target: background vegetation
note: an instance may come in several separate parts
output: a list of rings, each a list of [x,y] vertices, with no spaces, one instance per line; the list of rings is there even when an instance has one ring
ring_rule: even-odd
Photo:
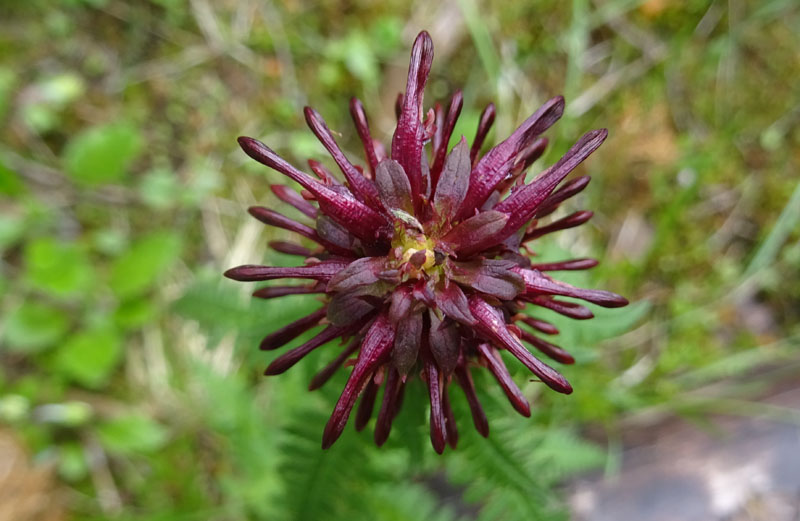
[[[794,0],[637,0],[382,2],[222,0],[4,0],[0,5],[0,437],[0,460],[14,461],[14,473],[0,473],[0,501],[13,519],[226,520],[254,519],[489,520],[565,518],[557,486],[574,473],[596,468],[613,475],[627,431],[675,413],[702,420],[708,413],[792,415],[754,402],[773,387],[797,382],[800,299],[800,182],[800,9]],[[481,385],[493,433],[487,441],[472,432],[464,402],[454,399],[463,436],[458,449],[439,457],[429,447],[422,389],[412,392],[384,449],[350,427],[331,451],[319,450],[321,432],[345,375],[312,394],[305,389],[320,360],[312,357],[279,379],[260,376],[272,356],[256,349],[260,337],[308,310],[315,301],[301,296],[266,302],[251,302],[245,286],[221,279],[223,269],[245,262],[292,263],[264,247],[275,235],[244,213],[249,204],[278,205],[267,186],[281,176],[246,159],[234,137],[256,135],[296,163],[325,154],[302,122],[302,105],[317,107],[356,158],[359,149],[346,109],[351,94],[363,99],[379,136],[391,136],[394,96],[402,90],[411,41],[421,27],[433,34],[437,52],[427,100],[441,99],[463,85],[466,105],[458,130],[471,139],[480,109],[491,99],[498,105],[498,121],[489,141],[503,137],[547,98],[564,92],[569,111],[549,135],[554,145],[541,164],[549,164],[585,130],[608,126],[611,137],[583,168],[594,180],[577,202],[597,213],[591,223],[539,244],[542,257],[597,255],[603,264],[575,281],[627,295],[634,304],[583,323],[559,321],[561,345],[575,353],[578,363],[563,370],[577,390],[571,397],[541,392],[535,383],[523,388],[536,404],[532,419],[519,418],[492,385]]]

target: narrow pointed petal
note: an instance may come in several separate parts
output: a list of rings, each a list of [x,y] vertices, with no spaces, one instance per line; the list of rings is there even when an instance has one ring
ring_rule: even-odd
[[[621,296],[611,292],[602,290],[594,290],[578,288],[563,282],[555,280],[537,270],[529,270],[518,268],[513,269],[524,278],[526,292],[530,295],[558,295],[578,298],[604,307],[611,308],[622,307],[628,305],[628,300]]]
[[[363,144],[370,172],[374,176],[378,163],[379,163],[371,135],[367,116],[361,101],[354,97],[350,100],[350,112],[358,134]]]
[[[542,202],[535,215],[537,219],[548,215],[557,209],[561,203],[579,193],[588,185],[591,180],[591,176],[581,176],[569,181],[555,191]]]
[[[304,112],[307,124],[323,145],[337,164],[347,180],[351,191],[359,201],[363,202],[374,210],[380,210],[382,205],[375,185],[360,172],[356,168],[346,157],[339,147],[321,115],[310,107],[305,107]]]
[[[342,187],[340,182],[333,174],[330,170],[321,163],[313,159],[308,159],[307,162],[312,171],[326,186],[333,187]]]
[[[430,397],[430,434],[432,446],[437,453],[442,454],[446,443],[446,421],[442,405],[442,391],[443,386],[442,377],[435,364],[430,362],[425,364],[424,369]]]
[[[550,297],[541,295],[530,298],[523,295],[519,297],[532,303],[546,308],[573,319],[584,320],[593,318],[594,314],[587,307],[571,302],[557,300]]]
[[[374,378],[370,378],[361,396],[361,400],[357,412],[355,422],[355,429],[360,432],[367,424],[371,418],[378,389],[378,385],[375,384]]]
[[[342,269],[347,266],[346,262],[330,260],[332,261],[323,261],[312,265],[293,267],[276,267],[253,265],[245,265],[229,269],[223,274],[228,278],[239,281],[260,281],[284,278],[300,278],[327,281]]]
[[[470,188],[459,212],[460,218],[468,215],[473,209],[481,206],[498,185],[506,177],[524,146],[546,130],[561,117],[564,107],[564,97],[558,96],[548,101],[513,132],[510,137],[493,148],[481,158],[472,170],[470,181]]]
[[[546,341],[526,331],[521,330],[521,339],[532,345],[543,354],[554,360],[564,364],[574,364],[575,360],[573,356],[561,347]]]
[[[377,419],[374,434],[376,445],[380,446],[384,444],[390,433],[393,420],[399,407],[398,400],[403,384],[400,375],[396,369],[390,368],[387,375],[381,407]]]
[[[525,315],[520,314],[515,317],[515,320],[519,320],[530,327],[545,334],[551,335],[555,335],[559,334],[559,330],[552,324],[548,322],[541,320]]]
[[[262,143],[252,138],[240,137],[239,142],[244,151],[252,158],[289,177],[299,183],[316,197],[322,211],[328,215],[356,236],[364,240],[372,241],[377,237],[387,233],[386,227],[388,223],[379,213],[357,200],[338,193],[295,168]]]
[[[411,313],[398,322],[392,355],[392,363],[402,377],[408,375],[411,369],[416,362],[423,332],[423,319],[421,313]]]
[[[462,262],[451,261],[449,264],[451,268],[451,276],[453,280],[480,292],[489,295],[505,300],[511,300],[519,294],[525,291],[525,282],[522,276],[515,271],[517,265],[511,261],[495,259],[485,259],[476,261]]]
[[[478,322],[477,331],[485,338],[492,341],[505,348],[546,384],[552,389],[569,395],[572,391],[572,387],[562,375],[533,356],[507,328],[501,313],[477,295],[473,295],[469,300],[471,310]]]
[[[469,405],[475,428],[483,437],[489,436],[489,427],[488,420],[477,396],[471,374],[465,364],[461,364],[456,368],[455,373],[458,383],[464,392]]]
[[[371,284],[379,280],[379,275],[385,268],[385,257],[362,257],[352,262],[330,279],[326,289],[328,293],[347,291],[363,285]]]
[[[436,314],[433,310],[429,310],[429,315],[430,323],[428,343],[432,354],[441,373],[445,378],[450,376],[455,368],[459,358],[461,341],[461,335],[455,322],[447,321],[440,321]]]
[[[443,284],[441,288],[435,292],[435,301],[438,308],[447,316],[453,320],[469,326],[474,325],[476,322],[470,311],[466,295],[457,284],[451,282]]]
[[[407,86],[402,101],[396,129],[392,140],[391,157],[399,162],[408,176],[414,202],[420,201],[422,192],[422,182],[421,161],[423,150],[424,131],[422,121],[423,110],[422,106],[424,89],[430,72],[433,56],[433,43],[427,31],[422,31],[417,37],[413,46],[409,68]]]
[[[511,376],[501,358],[499,352],[488,344],[484,343],[477,344],[478,351],[482,356],[486,363],[488,368],[504,391],[513,407],[522,415],[526,417],[530,417],[530,405],[520,389],[514,382]]]
[[[495,104],[491,103],[482,111],[475,137],[473,140],[470,152],[470,162],[474,165],[485,140],[494,122],[496,113]]]
[[[247,209],[251,215],[263,223],[272,226],[287,230],[293,232],[319,243],[319,238],[314,229],[304,224],[300,223],[277,212],[260,206],[253,206]]]
[[[309,391],[315,390],[323,386],[352,354],[357,350],[361,342],[361,338],[355,338],[350,342],[346,348],[313,377],[309,385]]]
[[[458,89],[452,96],[447,115],[443,123],[442,132],[439,142],[434,145],[434,160],[431,166],[431,172],[432,186],[435,191],[444,163],[451,136],[463,106],[463,93]],[[467,150],[465,149],[465,159],[469,165]]]
[[[549,168],[529,184],[524,186],[509,197],[497,205],[496,209],[507,213],[512,216],[508,224],[509,235],[519,228],[532,218],[539,206],[553,191],[556,186],[573,170],[603,143],[608,133],[606,129],[587,132],[557,163]]]
[[[572,213],[545,226],[537,227],[531,231],[525,234],[522,243],[526,242],[554,232],[579,226],[589,221],[594,216],[593,212],[584,210]]]
[[[596,259],[588,258],[570,259],[569,260],[547,263],[535,263],[530,265],[530,269],[535,269],[541,271],[564,271],[583,270],[592,268],[598,265],[599,263]]]
[[[469,181],[471,169],[466,140],[462,137],[461,141],[456,145],[444,163],[439,184],[435,184],[433,200],[434,207],[437,213],[448,220],[452,220],[463,201],[469,187]]]
[[[512,175],[517,175],[526,170],[538,159],[542,156],[549,142],[547,138],[538,138],[528,145],[520,152],[512,169]]]
[[[285,326],[266,336],[262,341],[260,345],[260,350],[272,350],[281,347],[317,325],[326,315],[327,310],[325,306],[309,315],[301,318]]]
[[[410,214],[414,214],[414,208],[409,180],[400,163],[392,159],[386,159],[379,164],[376,171],[376,182],[380,196],[388,208],[402,210]]]
[[[442,385],[442,407],[444,412],[445,420],[447,442],[454,450],[457,446],[459,436],[455,418],[450,402],[448,390],[446,385]]]
[[[288,351],[274,360],[266,369],[265,375],[274,375],[281,374],[293,366],[300,360],[315,349],[335,339],[352,332],[355,328],[344,328],[331,325],[307,342],[299,346]]]
[[[440,240],[455,252],[471,252],[476,250],[472,245],[483,242],[488,238],[494,237],[505,229],[510,219],[508,214],[492,210],[488,210],[480,213],[463,221],[457,225]]]
[[[267,287],[256,290],[252,295],[257,298],[266,299],[270,299],[290,295],[324,293],[324,287],[312,286],[276,286],[274,287]]]
[[[395,333],[394,325],[390,322],[386,313],[382,313],[373,322],[366,334],[356,363],[344,389],[324,430],[322,446],[324,450],[331,446],[341,434],[352,410],[354,404],[368,377],[372,375],[376,369],[386,361],[390,355],[393,344]]]
[[[312,256],[312,252],[307,248],[298,244],[284,241],[270,241],[268,244],[270,248],[278,252],[290,255],[300,256],[305,258]]]
[[[294,207],[301,212],[312,219],[316,219],[318,212],[317,208],[303,198],[299,193],[284,185],[275,184],[270,186],[271,189],[280,200]]]

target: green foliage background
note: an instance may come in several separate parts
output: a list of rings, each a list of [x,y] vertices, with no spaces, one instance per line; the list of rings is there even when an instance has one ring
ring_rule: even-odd
[[[749,400],[798,376],[800,166],[800,10],[793,0],[709,2],[665,0],[374,2],[224,0],[5,0],[0,5],[0,426],[25,447],[32,465],[54,469],[53,508],[75,519],[160,520],[518,520],[567,518],[558,490],[567,477],[595,468],[614,474],[626,430],[676,412],[700,419],[709,412],[761,413]],[[608,126],[611,138],[582,168],[594,181],[577,202],[597,213],[590,224],[536,244],[543,259],[590,255],[603,259],[600,267],[569,281],[623,293],[635,303],[623,310],[597,310],[595,321],[577,323],[552,317],[562,331],[559,343],[576,354],[577,365],[563,369],[577,390],[569,398],[524,385],[536,409],[531,420],[517,416],[492,383],[478,374],[478,385],[493,431],[488,441],[475,434],[460,394],[454,398],[461,435],[459,449],[438,457],[429,446],[423,389],[411,389],[388,444],[380,449],[351,427],[330,451],[319,450],[321,431],[346,376],[341,373],[320,392],[306,392],[307,381],[324,360],[315,354],[280,378],[267,380],[260,374],[273,355],[257,351],[263,335],[314,308],[313,297],[252,302],[245,287],[220,278],[223,269],[243,263],[291,264],[292,258],[266,252],[266,242],[280,234],[251,220],[243,210],[253,203],[278,206],[267,185],[283,180],[239,152],[236,135],[258,136],[296,164],[324,155],[301,119],[303,104],[321,111],[354,158],[361,156],[346,108],[351,94],[364,100],[377,135],[390,138],[395,94],[402,90],[411,42],[420,28],[431,30],[437,50],[427,100],[464,88],[465,108],[455,134],[472,138],[480,109],[491,99],[498,104],[498,120],[489,141],[504,137],[545,99],[564,92],[569,110],[550,135],[553,146],[542,162],[549,165],[585,130]],[[518,383],[528,378],[514,366]]]

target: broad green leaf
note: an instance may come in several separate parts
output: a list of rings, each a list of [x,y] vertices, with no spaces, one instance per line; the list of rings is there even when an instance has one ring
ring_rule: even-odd
[[[93,271],[86,254],[79,245],[59,241],[49,237],[44,237],[29,242],[25,248],[26,280],[35,288],[60,296],[71,296],[83,293],[91,286],[93,278]]]
[[[68,317],[60,309],[38,302],[28,301],[9,313],[3,322],[3,343],[10,351],[27,352],[37,352],[53,344],[66,333],[69,323]]]
[[[157,311],[155,306],[149,298],[142,298],[123,302],[120,305],[115,311],[113,317],[115,323],[121,328],[126,330],[136,328],[150,321],[155,315]]]
[[[168,435],[166,428],[149,417],[136,413],[132,413],[115,418],[99,426],[97,433],[101,442],[109,451],[123,454],[144,453],[155,451],[160,448],[166,443]]]
[[[176,260],[180,253],[181,245],[180,239],[176,234],[165,231],[159,231],[151,234],[139,240],[124,254],[116,260],[112,267],[109,284],[112,290],[121,298],[130,298],[141,294],[148,290],[158,279],[165,270]]]
[[[56,370],[71,380],[90,388],[99,388],[105,384],[119,363],[122,352],[122,343],[118,333],[112,328],[105,326],[80,332],[68,339],[57,351],[54,362]]]
[[[90,128],[80,133],[69,142],[65,150],[64,157],[65,167],[68,174],[77,182],[84,185],[97,185],[112,182],[122,181],[129,166],[138,155],[142,145],[142,139],[139,131],[126,124],[110,124]]]

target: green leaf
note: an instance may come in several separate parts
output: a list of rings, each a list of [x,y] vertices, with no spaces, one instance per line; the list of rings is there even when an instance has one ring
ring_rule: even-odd
[[[166,428],[149,417],[136,413],[132,413],[109,420],[109,421],[99,426],[97,433],[101,442],[109,451],[124,454],[145,453],[152,452],[160,448],[166,443],[168,435]]]
[[[142,139],[139,131],[126,124],[110,124],[90,128],[80,133],[69,142],[65,149],[64,160],[67,173],[77,182],[84,185],[96,185],[122,180],[129,166],[138,155],[142,145]]]
[[[25,278],[35,288],[60,296],[70,296],[83,293],[90,287],[93,279],[93,270],[83,249],[75,244],[61,242],[49,237],[44,237],[29,242],[25,249],[26,273]]]
[[[18,308],[9,313],[3,323],[3,333],[4,343],[9,350],[20,352],[38,352],[54,343],[65,334],[69,325],[68,317],[60,309],[44,304],[30,301],[24,303]]]
[[[19,195],[25,191],[25,186],[17,173],[0,163],[0,194],[3,194],[13,196]]]
[[[82,385],[92,388],[99,388],[105,384],[120,361],[122,350],[122,344],[120,336],[112,327],[102,326],[93,329],[80,332],[68,339],[58,351],[54,359],[56,369],[68,378]]]
[[[181,248],[180,238],[174,233],[159,230],[139,240],[122,256],[118,258],[112,266],[109,284],[112,290],[121,298],[128,298],[140,295],[149,289],[158,279],[165,270],[178,258]]]

